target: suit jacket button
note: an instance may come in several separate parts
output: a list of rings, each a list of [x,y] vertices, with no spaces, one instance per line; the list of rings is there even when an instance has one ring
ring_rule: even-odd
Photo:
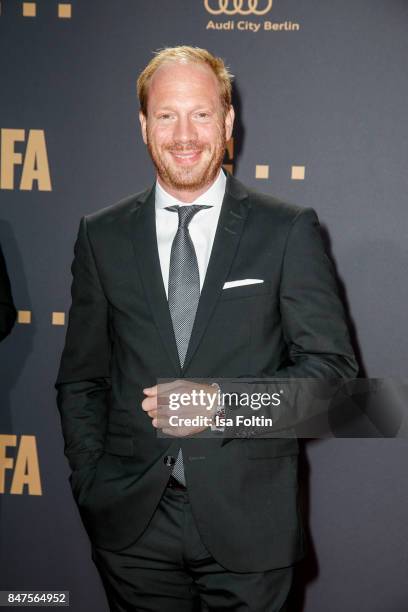
[[[174,465],[176,461],[176,459],[172,456],[168,455],[164,457],[163,461],[166,466],[170,467]]]

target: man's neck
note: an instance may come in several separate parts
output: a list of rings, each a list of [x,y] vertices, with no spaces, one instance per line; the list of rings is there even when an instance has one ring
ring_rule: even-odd
[[[159,176],[157,176],[157,180],[161,187],[165,191],[181,202],[186,203],[190,203],[195,201],[199,197],[211,188],[217,180],[219,176],[220,170],[215,178],[215,179],[201,189],[192,191],[184,190],[178,190],[163,182]]]

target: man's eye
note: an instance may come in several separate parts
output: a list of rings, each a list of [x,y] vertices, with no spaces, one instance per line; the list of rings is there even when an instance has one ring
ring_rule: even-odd
[[[171,119],[172,116],[169,114],[161,114],[160,116],[159,114],[159,119],[162,120],[167,120]]]
[[[197,113],[198,118],[203,119],[205,119],[209,117],[210,116],[208,112],[201,112]]]

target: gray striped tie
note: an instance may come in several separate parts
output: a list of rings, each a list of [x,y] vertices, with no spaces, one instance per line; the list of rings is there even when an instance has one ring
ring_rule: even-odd
[[[200,284],[199,271],[195,249],[188,230],[189,224],[196,213],[212,206],[199,205],[176,206],[165,207],[167,211],[178,212],[179,222],[178,229],[173,241],[171,249],[169,273],[168,296],[169,308],[172,320],[181,367],[183,367],[193,326],[200,295]],[[182,452],[180,448],[172,474],[181,484],[186,485],[184,470]]]

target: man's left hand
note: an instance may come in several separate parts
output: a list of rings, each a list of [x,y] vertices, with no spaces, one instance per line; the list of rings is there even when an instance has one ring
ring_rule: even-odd
[[[161,383],[152,387],[143,389],[146,396],[142,403],[142,409],[151,417],[153,427],[161,429],[164,434],[179,437],[185,437],[203,431],[212,425],[212,420],[216,411],[218,391],[215,387],[207,384],[196,383],[183,379],[178,379],[168,383]]]

